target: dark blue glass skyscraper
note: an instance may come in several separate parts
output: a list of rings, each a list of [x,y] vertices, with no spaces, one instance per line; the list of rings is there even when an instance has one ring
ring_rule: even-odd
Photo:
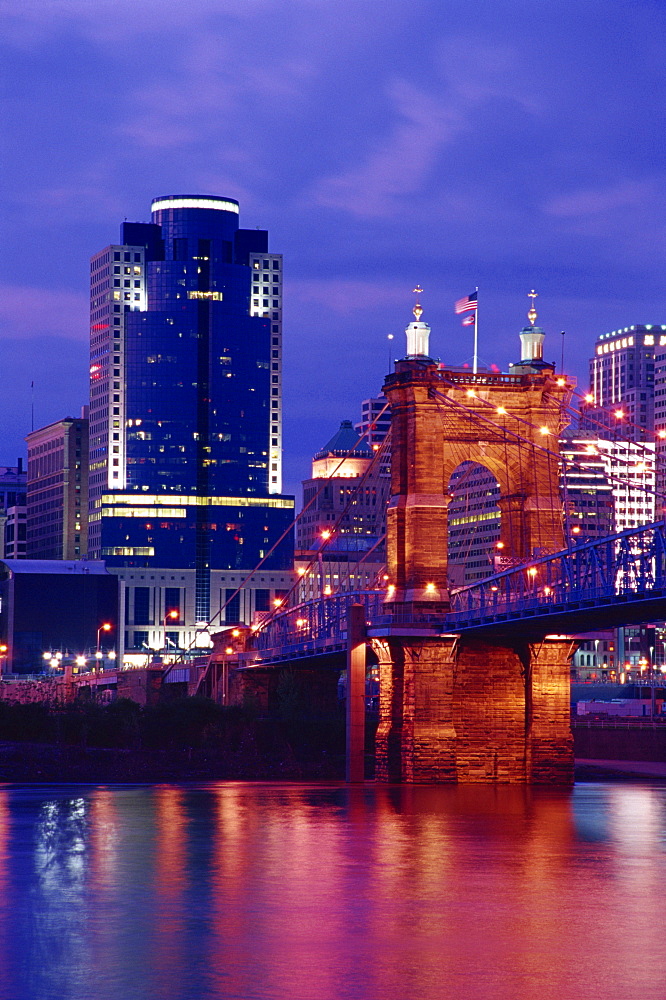
[[[123,223],[120,244],[106,247],[91,262],[90,557],[104,558],[109,566],[196,568],[196,620],[205,621],[210,615],[209,569],[251,568],[266,554],[292,520],[294,498],[281,496],[282,256],[268,252],[267,231],[239,229],[239,203],[217,197],[171,196],[154,200],[151,223]],[[290,534],[270,557],[266,568],[285,569],[292,565],[293,543]]]

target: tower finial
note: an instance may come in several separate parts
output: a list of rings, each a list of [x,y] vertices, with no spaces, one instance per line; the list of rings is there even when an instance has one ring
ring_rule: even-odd
[[[413,290],[415,295],[416,293],[417,299],[413,308],[413,312],[416,322],[419,322],[422,314],[423,310],[418,300],[418,296],[423,292],[423,288],[418,284]]]
[[[531,326],[535,326],[535,324],[537,317],[537,313],[535,307],[535,300],[538,294],[533,288],[527,295],[531,300],[531,306],[527,314],[527,316]]]

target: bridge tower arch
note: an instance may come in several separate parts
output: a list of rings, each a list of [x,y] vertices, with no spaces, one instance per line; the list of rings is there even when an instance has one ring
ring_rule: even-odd
[[[415,321],[407,327],[407,353],[383,384],[392,412],[392,479],[387,521],[387,601],[397,620],[416,620],[423,612],[442,613],[450,608],[447,578],[449,481],[454,470],[464,461],[480,462],[499,482],[503,554],[522,560],[564,548],[563,515],[559,489],[558,437],[565,424],[563,417],[573,386],[541,358],[542,330],[534,326],[535,312],[530,310],[531,326],[520,335],[526,356],[506,374],[460,370],[436,363],[428,354],[429,329],[421,320],[421,306],[415,304]],[[571,642],[548,638],[536,648],[527,642],[495,645],[450,635],[438,638],[394,634],[377,648],[380,664],[380,719],[377,737],[377,772],[380,779],[418,781],[526,781],[571,782],[573,763],[569,711],[569,664]]]
[[[565,424],[561,414],[571,388],[549,373],[475,374],[448,370],[428,359],[408,358],[397,363],[383,386],[392,412],[392,470],[391,497],[387,517],[387,561],[393,601],[444,610],[448,603],[447,580],[447,537],[448,483],[454,471],[465,461],[478,462],[492,472],[500,486],[501,535],[507,556],[523,559],[564,548],[563,515],[559,489],[558,437]]]

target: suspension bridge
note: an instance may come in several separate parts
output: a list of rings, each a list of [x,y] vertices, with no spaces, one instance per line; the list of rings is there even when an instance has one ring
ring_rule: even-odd
[[[387,378],[383,389],[391,409],[391,486],[386,529],[387,564],[381,585],[373,590],[352,590],[298,602],[298,591],[262,622],[227,630],[218,643],[198,690],[225,702],[249,692],[267,700],[282,669],[298,670],[305,681],[331,695],[341,666],[347,665],[348,777],[362,778],[362,717],[367,663],[375,663],[380,679],[380,718],[376,744],[376,772],[381,781],[509,781],[570,783],[574,771],[569,711],[569,666],[577,632],[666,619],[666,522],[659,521],[583,541],[572,522],[558,440],[571,419],[575,383],[543,361],[538,334],[529,334],[527,355],[507,373],[460,371],[435,362],[428,355],[428,333],[417,304],[414,322],[407,327],[407,355]],[[448,529],[449,485],[456,470],[470,461],[486,467],[497,480],[501,543],[505,568],[469,586],[451,589],[448,578]],[[634,442],[634,460],[654,461],[654,444]],[[634,491],[654,489],[653,479],[638,475],[629,483]],[[607,480],[622,482],[622,473],[608,467]]]

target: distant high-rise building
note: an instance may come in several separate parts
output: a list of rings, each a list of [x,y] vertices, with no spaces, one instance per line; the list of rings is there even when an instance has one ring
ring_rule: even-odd
[[[382,395],[378,397],[363,400],[361,406],[361,420],[353,425],[358,435],[363,434],[365,442],[376,452],[384,445],[381,461],[381,475],[390,476],[390,460],[391,456],[390,443],[384,444],[391,428],[391,413],[386,397]]]
[[[75,560],[87,555],[88,453],[88,419],[84,416],[77,418],[67,417],[32,432],[26,438],[28,453],[26,539],[26,558],[38,560]]]
[[[449,484],[451,499],[448,510],[448,570],[450,586],[456,588],[470,585],[479,580],[489,576],[499,568],[496,564],[498,552],[496,545],[501,539],[501,515],[498,503],[500,492],[499,484],[493,474],[482,465],[472,462],[463,462],[454,473]]]
[[[338,431],[313,458],[311,478],[303,482],[303,503],[307,509],[299,521],[297,529],[297,549],[312,550],[320,547],[322,532],[336,533],[336,549],[342,545],[354,552],[364,551],[373,546],[385,529],[384,510],[388,493],[388,480],[378,474],[364,482],[360,482],[367,474],[373,461],[373,450],[364,440],[360,440],[350,420],[343,420]]]
[[[0,556],[15,558],[25,557],[25,513],[27,472],[23,467],[23,461],[19,457],[17,466],[0,466]]]
[[[666,334],[662,333],[659,337],[659,343],[656,349],[655,359],[654,398],[654,426],[656,450],[656,482],[657,500],[656,517],[663,517],[666,513]]]
[[[267,231],[239,229],[239,203],[219,197],[169,196],[153,200],[151,223],[123,223],[119,243],[104,248],[91,261],[90,474],[90,554],[114,567],[195,569],[196,576],[196,621],[207,621],[217,604],[211,605],[211,570],[251,568],[267,555],[266,569],[286,569],[292,566],[293,544],[289,533],[276,549],[272,548],[293,519],[293,498],[281,496],[282,372],[282,256],[269,252]]]
[[[4,534],[4,559],[26,559],[27,515],[26,505],[9,507],[5,513]]]
[[[568,428],[560,441],[561,462],[560,483],[564,509],[565,533],[569,541],[600,538],[615,532],[615,506],[613,484],[608,475],[608,453],[599,447],[601,441],[596,435],[579,432]]]
[[[317,596],[320,590],[327,592],[373,586],[377,575],[385,560],[386,507],[390,490],[390,478],[383,473],[382,466],[373,449],[353,426],[351,420],[343,420],[338,431],[313,458],[311,478],[303,481],[303,510],[297,526],[297,565],[301,571],[312,563],[313,571],[304,577],[300,595],[302,599]]]
[[[655,355],[666,346],[666,326],[637,324],[600,335],[596,342],[594,354],[590,361],[590,394],[593,398],[585,408],[580,428],[608,438],[607,430],[629,441],[651,440],[655,425]]]

